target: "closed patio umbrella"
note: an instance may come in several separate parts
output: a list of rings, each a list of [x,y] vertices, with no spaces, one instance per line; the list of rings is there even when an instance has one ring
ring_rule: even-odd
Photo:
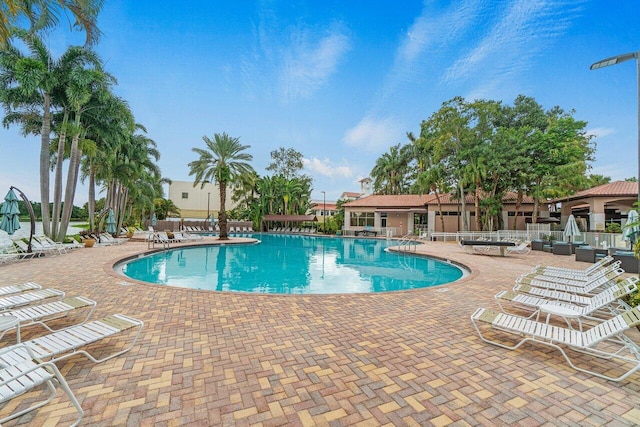
[[[20,228],[19,219],[19,215],[20,213],[18,205],[18,198],[11,188],[5,197],[5,201],[0,208],[0,214],[2,214],[2,219],[0,222],[0,229],[4,230],[11,236],[16,230]]]
[[[627,218],[623,231],[623,241],[629,241],[632,248],[637,240],[640,229],[640,216],[636,210],[629,210]]]
[[[156,226],[157,222],[157,218],[155,213],[153,213],[151,220],[151,226]]]
[[[564,229],[563,234],[565,237],[569,237],[569,241],[571,241],[572,237],[575,237],[582,236],[582,233],[580,231],[574,216],[575,215],[571,214],[568,219]]]
[[[116,223],[114,213],[112,208],[110,208],[108,213],[106,229],[107,233],[114,234],[115,234],[116,230]]]

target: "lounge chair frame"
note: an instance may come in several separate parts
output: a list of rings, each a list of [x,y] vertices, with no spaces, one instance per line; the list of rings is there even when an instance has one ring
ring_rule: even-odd
[[[94,363],[100,363],[128,352],[136,343],[142,331],[143,322],[122,314],[115,314],[105,318],[74,326],[12,346],[6,347],[8,349],[16,349],[10,356],[24,358],[33,356],[39,360],[58,361],[80,354],[85,356]],[[82,348],[133,328],[139,328],[129,346],[121,350],[101,358],[97,358],[86,350]],[[0,354],[0,361],[6,361],[6,354]],[[21,349],[25,346],[29,348],[28,353]]]
[[[480,308],[471,316],[471,321],[479,336],[482,340],[496,346],[511,350],[515,350],[527,342],[531,342],[551,347],[558,350],[573,369],[612,381],[621,381],[640,369],[640,347],[632,340],[627,337],[623,332],[635,326],[640,325],[640,307],[635,307],[595,326],[587,331],[582,331],[561,327],[519,316]],[[577,366],[564,348],[606,360],[613,360],[632,365],[621,376],[614,377],[583,367]],[[489,324],[493,329],[509,334],[513,337],[519,340],[514,345],[484,337],[479,324]],[[614,351],[599,348],[605,345],[612,345],[618,348]],[[626,350],[630,355],[623,355]]]
[[[25,360],[17,360],[11,363],[5,364],[0,364],[0,403],[4,403],[37,387],[44,384],[50,392],[45,401],[37,403],[27,408],[11,414],[0,420],[0,424],[19,417],[27,413],[40,408],[51,402],[56,395],[56,383],[65,392],[78,413],[78,417],[72,426],[77,426],[80,422],[84,414],[81,406],[62,375],[56,366],[53,362],[38,362],[29,354],[29,350],[26,347],[22,350],[32,357]],[[0,357],[10,350],[0,349]]]
[[[51,302],[39,305],[29,306],[0,313],[0,317],[5,316],[13,316],[17,317],[22,329],[29,326],[40,325],[52,332],[66,329],[74,325],[53,329],[47,323],[67,316],[71,313],[77,310],[87,309],[86,313],[77,325],[85,323],[93,313],[97,305],[95,301],[89,299],[81,296],[77,296],[58,301]],[[1,339],[7,331],[3,331],[0,335]]]

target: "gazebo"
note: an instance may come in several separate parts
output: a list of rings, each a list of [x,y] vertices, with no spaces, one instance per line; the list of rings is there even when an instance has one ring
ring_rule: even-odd
[[[273,228],[269,226],[276,223],[281,223],[285,224],[294,223],[317,222],[317,217],[314,215],[265,215],[265,216],[261,223],[261,231],[267,231],[271,228]]]

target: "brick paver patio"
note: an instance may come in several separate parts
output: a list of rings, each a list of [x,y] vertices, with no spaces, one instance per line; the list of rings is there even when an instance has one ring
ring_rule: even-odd
[[[65,291],[69,295],[83,295],[99,302],[94,317],[121,312],[146,322],[138,344],[127,354],[97,365],[79,356],[57,363],[85,411],[82,425],[119,426],[315,425],[320,426],[441,425],[576,425],[640,425],[640,372],[617,384],[572,370],[557,351],[529,344],[516,351],[508,351],[480,341],[468,318],[480,306],[496,308],[493,296],[498,290],[512,287],[517,276],[537,264],[586,268],[572,258],[537,252],[505,258],[466,254],[456,244],[429,242],[421,247],[421,252],[462,262],[473,272],[461,281],[441,287],[385,294],[290,296],[218,293],[136,283],[113,273],[114,261],[146,251],[146,243],[130,242],[120,246],[85,248],[73,252],[0,266],[2,285],[31,281]],[[9,424],[30,426],[67,425],[75,419],[75,410],[60,390],[52,403]],[[0,416],[23,406],[33,396],[27,395],[3,406]],[[100,345],[99,349],[125,345],[120,336]],[[44,332],[37,327],[23,330],[23,337]]]

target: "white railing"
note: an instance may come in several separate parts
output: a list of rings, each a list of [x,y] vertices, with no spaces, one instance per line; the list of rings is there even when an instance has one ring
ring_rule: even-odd
[[[413,252],[415,252],[417,247],[418,241],[418,236],[412,233],[409,233],[402,237],[399,243],[398,248],[398,252],[410,252],[413,246]]]
[[[476,240],[483,239],[499,241],[500,240],[511,240],[528,241],[533,240],[531,234],[524,230],[500,230],[492,232],[478,232],[474,231],[460,232],[432,232],[425,237],[429,240],[436,241],[450,241],[457,242],[463,240]],[[425,238],[422,235],[421,238]]]
[[[534,240],[547,240],[550,236],[555,241],[569,241],[569,239],[563,235],[563,231],[534,232],[521,230],[499,230],[492,232],[478,232],[474,231],[462,232],[432,232],[425,235],[421,234],[419,238],[434,241],[443,241],[458,242],[462,240],[476,240],[480,239],[499,240],[517,240],[527,242]],[[571,238],[571,242],[584,242],[592,247],[605,248],[630,248],[629,242],[623,240],[621,233],[587,232],[583,232],[581,237],[575,237]]]

